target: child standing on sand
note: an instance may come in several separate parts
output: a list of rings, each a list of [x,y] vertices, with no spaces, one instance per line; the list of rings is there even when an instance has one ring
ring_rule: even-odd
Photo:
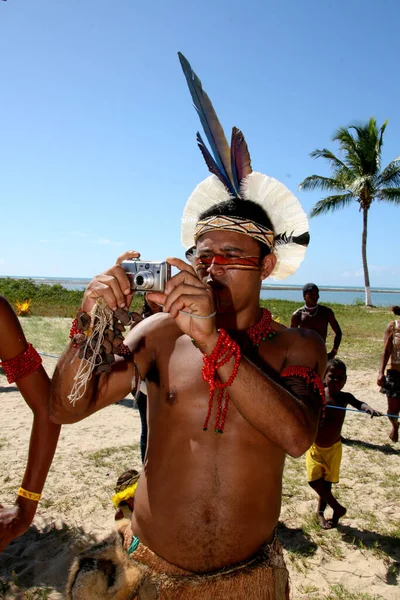
[[[381,416],[381,413],[375,410],[367,404],[356,399],[352,394],[341,391],[345,384],[347,379],[345,363],[335,358],[328,361],[327,369],[324,378],[326,405],[325,416],[319,428],[315,442],[306,452],[306,466],[309,485],[314,489],[319,496],[317,514],[318,521],[323,529],[330,529],[337,526],[339,519],[346,514],[346,508],[339,503],[331,493],[332,483],[338,483],[342,452],[341,432],[346,414],[345,410],[337,410],[329,409],[329,405],[345,409],[348,404],[373,416]],[[333,509],[332,519],[326,520],[324,514],[327,504]]]

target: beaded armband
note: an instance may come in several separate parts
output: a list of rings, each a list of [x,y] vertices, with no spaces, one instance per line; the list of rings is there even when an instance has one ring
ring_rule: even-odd
[[[3,369],[7,378],[8,383],[13,383],[29,375],[39,368],[42,363],[42,360],[40,356],[33,346],[29,342],[27,349],[18,355],[10,359],[1,362],[0,365]]]
[[[314,371],[311,368],[303,366],[288,366],[280,374],[281,378],[286,378],[295,377],[303,379],[307,385],[312,387],[318,394],[321,400],[322,418],[324,417],[326,400],[324,386],[321,377]]]
[[[229,395],[226,388],[232,385],[238,371],[241,359],[241,351],[239,345],[233,340],[230,337],[225,330],[220,328],[218,341],[212,353],[208,356],[204,354],[203,359],[202,377],[209,385],[210,392],[208,410],[202,430],[207,431],[209,422],[211,415],[215,390],[218,389],[217,403],[218,401],[216,420],[214,429],[215,433],[223,433],[229,404]],[[218,369],[229,361],[233,357],[235,357],[235,362],[231,376],[226,382],[222,382],[217,372]]]

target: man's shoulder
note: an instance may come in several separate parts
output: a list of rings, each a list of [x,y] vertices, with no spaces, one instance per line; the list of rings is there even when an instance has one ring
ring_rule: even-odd
[[[318,312],[324,314],[324,313],[328,315],[334,315],[334,314],[333,310],[329,307],[325,305],[321,304],[318,304]]]
[[[305,328],[299,327],[301,328],[287,328],[281,332],[282,331],[278,332],[286,336],[288,340],[292,343],[299,343],[304,342],[317,345],[323,347],[325,350],[325,345],[320,335],[315,331],[311,329]]]

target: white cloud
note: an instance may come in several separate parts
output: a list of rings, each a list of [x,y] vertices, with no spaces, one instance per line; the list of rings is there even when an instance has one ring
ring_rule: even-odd
[[[346,271],[341,273],[341,277],[342,276],[346,278],[355,278],[362,277],[363,275],[363,271],[361,270],[357,270],[355,271]]]
[[[400,270],[392,266],[382,265],[368,265],[369,272],[378,274],[381,273],[389,274],[391,276],[397,276],[400,274]],[[363,269],[359,269],[352,271],[346,271],[341,273],[341,276],[347,278],[362,278],[364,275]]]
[[[88,237],[88,234],[78,231],[73,231],[72,234],[73,236],[80,237]]]

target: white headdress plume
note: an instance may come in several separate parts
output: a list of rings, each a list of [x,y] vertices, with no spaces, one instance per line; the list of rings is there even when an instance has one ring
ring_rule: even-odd
[[[209,169],[213,174],[199,184],[188,199],[182,218],[181,237],[183,245],[189,250],[195,243],[195,230],[201,213],[220,203],[234,198],[245,203],[247,199],[259,204],[267,214],[273,227],[273,243],[271,249],[276,255],[277,260],[275,268],[271,275],[275,279],[281,280],[294,273],[302,262],[309,240],[308,219],[298,200],[286,186],[273,178],[251,170],[250,157],[244,137],[240,130],[233,128],[230,149],[211,103],[200,82],[187,60],[179,53],[181,64],[196,108],[213,154],[208,151],[199,133],[197,133],[198,144]]]

